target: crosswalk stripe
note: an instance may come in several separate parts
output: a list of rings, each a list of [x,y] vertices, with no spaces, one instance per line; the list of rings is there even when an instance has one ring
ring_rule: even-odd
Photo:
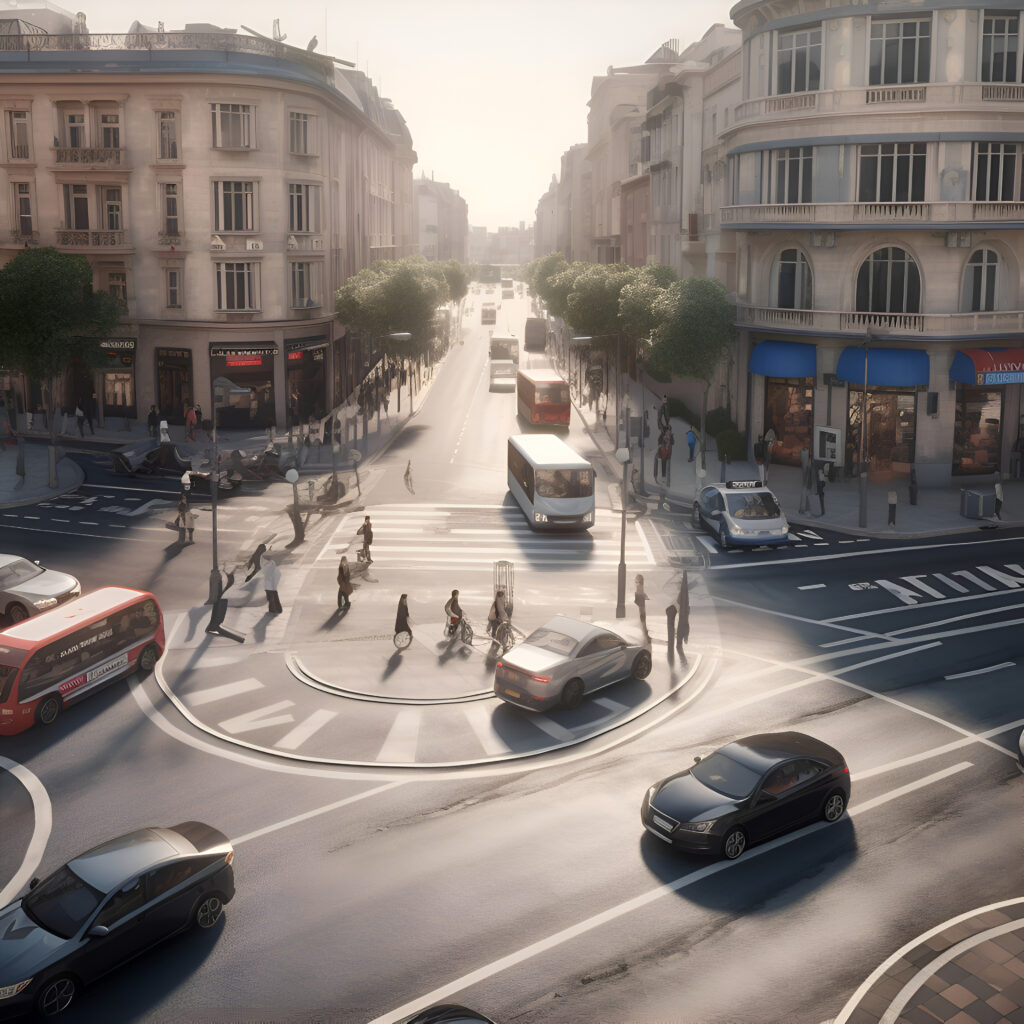
[[[492,704],[483,702],[463,703],[462,708],[468,723],[478,740],[485,754],[489,756],[495,756],[508,753],[511,749],[504,741],[494,727],[493,721],[494,709]]]
[[[251,677],[242,680],[208,688],[185,697],[186,702],[193,707],[197,707],[256,689],[262,688],[264,684],[257,679]]]
[[[542,715],[537,715],[530,719],[531,723],[540,729],[552,738],[558,741],[567,741],[575,738],[573,732],[554,722]]]
[[[422,713],[419,708],[406,707],[398,711],[387,737],[377,755],[377,761],[406,763],[415,761]]]
[[[306,719],[289,732],[280,740],[273,745],[277,748],[284,750],[294,750],[307,740],[319,729],[336,716],[337,711],[316,710]]]

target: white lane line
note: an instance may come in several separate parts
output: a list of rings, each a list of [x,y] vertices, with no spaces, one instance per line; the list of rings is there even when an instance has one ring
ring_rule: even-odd
[[[800,586],[796,589],[803,591],[811,590],[822,589],[826,588],[826,584],[820,583],[821,584],[806,585]]]
[[[866,543],[870,542],[871,538],[864,537],[856,538],[856,543]]]
[[[27,520],[39,520],[40,518],[41,517],[29,515],[24,515],[23,518]]]
[[[20,867],[0,893],[0,907],[12,902],[34,875],[42,859],[52,828],[52,808],[46,789],[40,781],[29,769],[18,763],[0,755],[0,769],[5,770],[15,778],[27,791],[33,806],[33,831]]]
[[[265,685],[259,680],[251,677],[242,680],[211,687],[184,696],[185,702],[193,707],[198,707],[260,688]]]
[[[91,485],[87,483],[80,484],[80,489],[95,489],[99,490],[105,488],[112,490],[158,494],[164,494],[169,501],[173,496],[173,492],[150,487],[131,487],[111,485]],[[103,494],[102,497],[112,499],[115,495],[107,494]]]
[[[336,711],[322,710],[316,710],[303,722],[299,724],[274,745],[277,749],[288,750],[295,750],[304,743],[318,730],[337,715]]]
[[[854,543],[854,539],[841,539],[836,542],[841,545]]]
[[[849,614],[828,619],[821,620],[823,624],[833,625],[855,620],[880,616],[887,616],[908,611],[919,611],[932,605],[950,605],[989,599],[994,598],[1003,598],[1014,592],[1007,590],[999,590],[992,593],[987,592],[972,594],[962,597],[948,597],[940,602],[927,602],[915,605],[899,605],[879,608],[869,611]]]
[[[69,523],[70,521],[69,519],[65,519],[56,518],[52,519],[53,522],[62,523]]]
[[[399,710],[384,743],[376,756],[376,760],[395,763],[415,763],[422,715],[421,709],[405,707]]]
[[[1005,662],[999,664],[963,672],[945,675],[943,680],[951,680],[981,675],[1001,670],[1002,669],[1015,666],[1015,662]]]
[[[464,703],[462,709],[468,723],[485,753],[489,756],[496,756],[509,753],[511,749],[494,728],[493,717],[494,709],[490,704],[482,702]]]
[[[277,714],[295,706],[293,701],[285,700],[267,706],[249,711],[218,723],[218,727],[231,735],[234,735],[272,726],[291,724],[294,720],[294,716],[289,713]]]
[[[823,821],[744,852],[743,858],[735,861],[723,861],[701,868],[616,905],[492,962],[374,1019],[370,1024],[392,1024],[435,1003],[449,1000],[451,996],[556,947],[612,922],[632,912],[755,858],[766,854],[828,827],[828,823]],[[849,809],[849,816],[854,817],[927,786],[941,781],[972,766],[972,762],[962,762]]]
[[[702,535],[698,536],[698,541],[712,554],[718,553],[719,549],[708,537]]]
[[[634,521],[634,526],[646,556],[648,564],[654,564],[655,558],[642,529],[638,521]]]
[[[629,710],[627,706],[613,699],[606,697],[596,697],[592,703],[605,707],[608,710],[615,713],[620,713]]]
[[[575,736],[573,732],[554,722],[542,715],[538,715],[530,719],[531,723],[549,736],[557,741],[566,741],[574,739]]]

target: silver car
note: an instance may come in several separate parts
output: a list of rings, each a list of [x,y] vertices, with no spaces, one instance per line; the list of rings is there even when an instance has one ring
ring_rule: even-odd
[[[0,554],[0,610],[11,624],[20,622],[40,612],[48,610],[66,601],[81,596],[81,586],[77,578],[65,573],[43,568],[40,564],[15,555]]]
[[[651,671],[652,661],[648,646],[638,642],[632,643],[602,626],[558,615],[536,630],[497,662],[493,691],[502,700],[534,711],[544,711],[556,708],[572,709],[578,707],[584,695],[629,678],[645,679]]]

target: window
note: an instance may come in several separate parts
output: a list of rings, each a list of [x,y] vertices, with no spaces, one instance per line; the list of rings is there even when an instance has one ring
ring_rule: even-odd
[[[28,111],[8,111],[8,126],[9,150],[10,160],[27,160],[30,156]]]
[[[983,17],[982,48],[980,78],[981,82],[1015,82],[1021,79],[1018,70],[1018,45],[1019,13],[991,13]]]
[[[930,20],[894,21],[872,21],[871,30],[870,51],[869,84],[874,86],[895,84],[928,83],[930,74]]]
[[[905,250],[895,247],[888,247],[877,250],[861,265],[858,275],[856,297],[856,311],[861,312],[900,313],[920,313],[920,274],[915,261]]]
[[[810,268],[804,253],[797,249],[788,249],[783,251],[777,259],[775,270],[776,292],[776,306],[782,309],[813,309],[812,296],[812,281]]]
[[[100,118],[101,147],[115,149],[120,148],[119,119],[119,113],[101,113]]]
[[[83,148],[85,145],[85,125],[84,114],[68,112],[65,115],[66,145],[72,148]]]
[[[291,306],[298,309],[311,308],[319,306],[319,263],[301,262],[290,262],[291,284]]]
[[[811,203],[812,196],[813,147],[793,147],[772,152],[772,171],[771,202],[779,204]]]
[[[215,181],[213,185],[214,193],[214,226],[216,231],[255,231],[255,183],[250,181]]]
[[[36,696],[66,677],[74,674],[74,668],[65,666],[60,655],[65,645],[61,640],[43,647],[31,658],[22,671],[19,686],[19,700],[24,701]]]
[[[859,147],[859,202],[920,202],[924,200],[927,153],[926,143],[886,143],[882,144],[864,144]]]
[[[103,223],[105,228],[109,230],[119,230],[123,227],[122,220],[122,192],[120,187],[106,187],[102,189],[103,203]]]
[[[308,114],[295,112],[289,112],[289,152],[295,155],[310,155],[314,152],[313,139],[314,117]]]
[[[30,237],[33,233],[33,224],[31,186],[30,182],[13,182],[15,231],[20,237]]]
[[[320,186],[290,183],[289,187],[289,232],[314,232],[319,231],[320,212]]]
[[[120,302],[123,306],[127,306],[127,279],[126,272],[120,271],[108,272],[107,279],[107,290],[111,296]]]
[[[87,230],[89,226],[88,193],[87,186],[75,184],[63,184],[64,214],[65,228],[77,230]]]
[[[1003,389],[987,389],[982,387],[957,384],[952,469],[954,475],[990,474],[999,469],[1002,447]]]
[[[165,305],[169,308],[173,308],[178,309],[182,308],[182,271],[178,268],[165,268]]]
[[[217,309],[221,311],[256,311],[259,307],[259,264],[254,262],[226,262],[216,264]]]
[[[251,106],[244,104],[232,104],[211,104],[213,148],[248,149],[253,148],[253,138],[252,129],[253,115]]]
[[[968,261],[964,280],[960,307],[962,312],[988,312],[996,309],[996,279],[999,260],[997,254],[991,250],[983,249],[973,253]]]
[[[162,219],[162,230],[165,235],[172,236],[178,236],[180,232],[179,215],[179,183],[161,183],[160,188]]]
[[[158,157],[162,160],[178,160],[178,111],[158,111]]]
[[[1020,145],[1013,143],[979,143],[974,145],[974,200],[980,202],[1013,202],[1020,193],[1017,176],[1018,172]]]
[[[128,886],[113,894],[93,921],[93,926],[99,926],[114,927],[123,919],[143,906],[145,902],[145,892],[144,877],[140,877],[131,882]]]
[[[821,43],[822,36],[820,25],[812,28],[779,33],[776,54],[776,94],[816,91],[820,88]]]

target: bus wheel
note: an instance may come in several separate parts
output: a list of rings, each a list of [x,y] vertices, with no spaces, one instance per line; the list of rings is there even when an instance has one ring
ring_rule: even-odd
[[[62,702],[60,697],[56,695],[51,695],[46,698],[37,706],[36,713],[36,721],[38,725],[48,726],[53,724],[59,716],[62,710]]]
[[[159,657],[158,650],[154,644],[149,644],[144,648],[139,657],[138,662],[139,668],[144,672],[148,673],[153,670]]]

